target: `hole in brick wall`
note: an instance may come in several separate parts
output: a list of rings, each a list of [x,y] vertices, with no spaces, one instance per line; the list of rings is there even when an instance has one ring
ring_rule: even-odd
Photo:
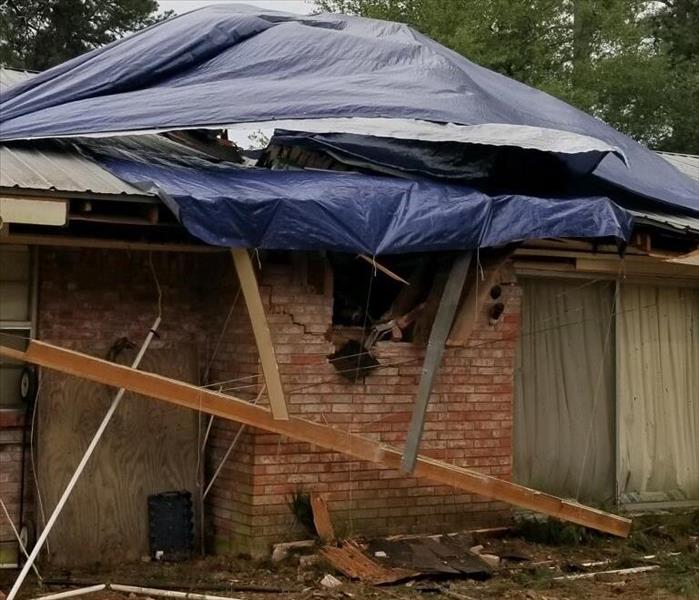
[[[358,338],[363,338],[367,349],[379,340],[413,341],[416,331],[421,339],[423,330],[429,330],[434,314],[429,319],[432,296],[440,297],[441,291],[436,288],[443,284],[440,279],[444,266],[450,264],[449,257],[439,253],[411,254],[387,256],[381,256],[377,262],[410,283],[407,285],[378,270],[370,263],[352,254],[330,253],[328,257],[333,273],[334,284],[333,295],[333,325],[351,328],[360,328],[355,332]],[[426,316],[429,323],[422,323]],[[361,331],[366,324],[366,332]]]

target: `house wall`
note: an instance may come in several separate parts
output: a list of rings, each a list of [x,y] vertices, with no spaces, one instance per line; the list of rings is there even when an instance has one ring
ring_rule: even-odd
[[[325,492],[336,528],[341,535],[440,531],[504,523],[510,516],[509,506],[440,486],[262,431],[247,429],[242,435],[206,500],[205,517],[208,551],[265,554],[271,543],[308,537],[288,506],[293,492]],[[291,414],[341,427],[399,447],[404,441],[422,367],[424,348],[410,343],[379,342],[373,352],[384,366],[354,385],[338,374],[328,359],[348,331],[332,328],[332,280],[312,286],[295,264],[264,264],[258,277]],[[506,479],[511,478],[513,369],[520,318],[520,290],[514,282],[503,286],[504,315],[493,325],[483,313],[467,347],[446,350],[430,403],[422,446],[422,453]],[[39,338],[93,354],[124,335],[139,343],[156,314],[156,290],[147,253],[111,250],[41,249],[40,256]],[[163,291],[163,322],[155,348],[195,343],[200,349],[201,382],[235,381],[221,384],[225,391],[253,401],[261,389],[260,366],[251,327],[229,255],[154,253],[151,260]],[[237,424],[215,419],[204,456],[208,481],[238,430]]]
[[[162,323],[143,360],[143,368],[199,384],[208,347],[207,312],[210,256],[119,251],[64,249],[42,249],[39,256],[39,303],[38,334],[40,339],[104,358],[117,339],[128,338],[135,347],[122,352],[118,362],[130,363],[158,313],[158,284],[162,291]],[[51,564],[73,566],[99,559],[104,564],[135,560],[148,553],[147,495],[165,491],[186,489],[194,495],[195,533],[198,525],[198,498],[197,418],[191,411],[126,394],[51,536]],[[39,485],[46,511],[51,511],[113,396],[113,390],[44,369],[37,404],[35,451]]]
[[[217,549],[264,554],[270,543],[308,536],[289,509],[289,498],[295,491],[326,493],[335,527],[340,535],[439,531],[503,523],[510,517],[508,506],[386,469],[266,432],[253,431],[246,435],[238,457],[223,473],[211,501],[220,514],[228,492],[242,501],[240,506],[233,507],[229,525],[218,520],[211,532]],[[424,348],[409,343],[379,342],[373,350],[384,367],[369,375],[363,383],[352,384],[338,374],[328,360],[342,334],[332,326],[332,295],[326,290],[317,290],[300,280],[292,265],[263,265],[260,277],[261,294],[266,307],[290,414],[340,427],[400,447],[404,441],[424,359]],[[422,444],[424,454],[506,479],[511,478],[513,367],[520,317],[520,291],[516,285],[504,285],[505,314],[492,326],[483,313],[467,347],[447,349],[431,399]],[[215,363],[215,379],[222,380],[236,377],[230,367],[240,355],[234,342],[244,336],[247,358],[256,356],[246,318],[243,332],[237,327],[225,334],[226,341]],[[246,479],[240,488],[240,474]]]
[[[15,525],[19,525],[20,497],[21,457],[22,428],[24,421],[24,415],[17,411],[0,411],[0,498],[2,498]],[[0,514],[0,564],[15,564],[17,560],[17,546],[13,532],[4,514]],[[28,464],[25,473],[25,485],[24,522],[33,520],[33,500],[31,474]]]

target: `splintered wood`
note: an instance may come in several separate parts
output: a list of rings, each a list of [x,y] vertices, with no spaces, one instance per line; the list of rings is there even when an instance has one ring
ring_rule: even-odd
[[[402,453],[397,449],[368,438],[326,425],[295,417],[284,420],[274,418],[270,411],[237,398],[168,378],[140,371],[32,339],[22,357],[28,362],[115,387],[121,387],[134,392],[279,434],[329,450],[395,469],[400,469]],[[458,466],[419,455],[413,475],[445,485],[498,500],[622,537],[628,537],[632,521],[625,518]],[[6,348],[0,345],[0,355],[5,354]]]
[[[419,573],[405,569],[384,567],[367,556],[356,542],[349,540],[342,543],[340,547],[326,546],[319,553],[339,571],[348,577],[377,585],[393,583],[418,576]]]
[[[335,539],[335,535],[327,504],[325,497],[319,494],[312,494],[310,498],[315,528],[320,539],[325,543],[331,542]]]

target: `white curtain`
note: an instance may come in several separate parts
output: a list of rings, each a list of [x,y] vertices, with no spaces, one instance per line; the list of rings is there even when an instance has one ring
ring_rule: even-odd
[[[619,491],[635,501],[699,499],[699,290],[683,288],[623,284],[621,288],[618,316],[619,426],[620,446]]]
[[[523,279],[522,332],[519,345],[516,384],[514,424],[514,478],[517,482],[562,496],[600,503],[614,499],[614,460],[615,384],[614,361],[615,342],[614,321],[614,282],[546,279]]]

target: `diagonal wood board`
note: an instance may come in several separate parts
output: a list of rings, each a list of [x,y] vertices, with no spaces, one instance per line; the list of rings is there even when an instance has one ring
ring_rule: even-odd
[[[131,391],[272,432],[394,469],[400,469],[402,454],[399,450],[367,438],[315,422],[293,417],[286,420],[275,419],[269,410],[248,403],[240,399],[164,377],[140,371],[32,339],[25,353],[0,346],[0,354],[115,387],[122,387]],[[440,461],[419,456],[414,472],[415,476],[501,501],[618,536],[627,537],[630,531],[631,520],[490,476]]]

